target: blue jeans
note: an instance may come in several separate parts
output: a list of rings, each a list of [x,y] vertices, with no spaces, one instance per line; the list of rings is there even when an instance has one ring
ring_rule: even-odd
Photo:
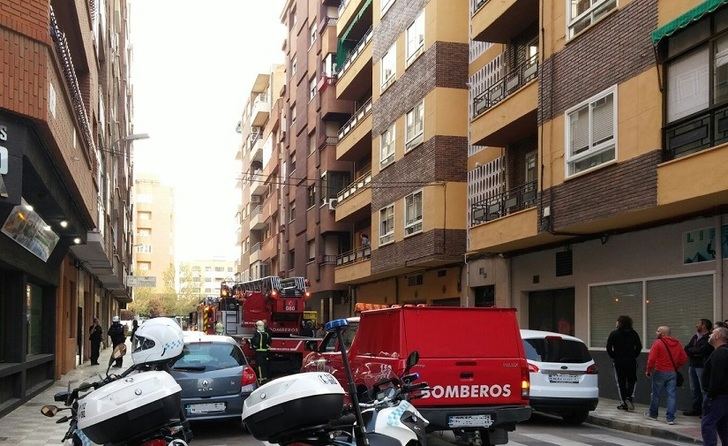
[[[701,379],[702,376],[703,368],[698,368],[690,366],[689,369],[690,386],[692,391],[693,398],[692,403],[692,409],[694,412],[701,413],[702,412],[703,400],[704,395],[703,395]]]
[[[720,437],[722,445],[728,445],[728,395],[720,395],[714,398],[706,397],[703,404],[703,417],[701,421],[701,428],[703,440],[705,446],[717,446],[717,437]]]
[[[672,371],[667,372],[659,371],[652,372],[652,390],[649,411],[650,417],[656,418],[658,415],[658,409],[663,390],[667,392],[667,402],[666,421],[675,421],[676,405],[676,372]]]

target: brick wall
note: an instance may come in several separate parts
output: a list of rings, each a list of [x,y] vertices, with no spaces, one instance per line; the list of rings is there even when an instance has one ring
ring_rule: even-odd
[[[590,29],[566,44],[565,48],[545,61],[540,68],[539,79],[539,92],[541,100],[539,106],[539,123],[562,113],[570,107],[612,86],[631,78],[655,65],[655,57],[650,35],[657,25],[657,0],[633,0],[627,6],[605,18]]]
[[[30,39],[8,28],[3,28],[8,21],[3,19],[3,23],[0,26],[0,75],[0,107],[36,119],[45,119],[47,107],[47,80],[48,48],[45,43]],[[1,9],[5,3],[0,3]]]
[[[0,0],[0,27],[9,29],[29,37],[40,42],[50,42],[49,29],[49,0]],[[10,48],[3,46],[2,49]]]
[[[381,247],[372,251],[371,265],[373,274],[385,272],[396,268],[413,267],[435,260],[450,262],[457,262],[465,251],[466,245],[466,230],[450,230],[437,229],[406,238],[402,241]]]
[[[374,45],[373,52],[373,60],[379,60],[397,39],[401,33],[405,32],[419,14],[431,0],[399,0],[393,2],[390,8],[375,28],[373,38]]]

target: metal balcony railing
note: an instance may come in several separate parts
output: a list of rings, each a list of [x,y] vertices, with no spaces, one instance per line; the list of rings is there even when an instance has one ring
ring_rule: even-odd
[[[258,243],[256,243],[250,247],[249,253],[251,253],[251,254],[259,251],[261,247],[261,245],[259,241]]]
[[[340,141],[344,139],[361,121],[368,117],[371,112],[372,108],[372,102],[371,98],[364,103],[341,128],[338,133],[338,140]]]
[[[262,205],[258,205],[252,209],[249,216],[251,219],[257,216],[261,213]]]
[[[705,110],[669,124],[664,127],[665,148],[664,155],[665,160],[670,160],[694,153],[719,145],[728,141],[728,128],[725,124],[728,120],[728,106],[724,105]]]
[[[70,50],[65,35],[61,30],[58,24],[52,6],[50,9],[50,32],[61,67],[66,84],[71,96],[74,114],[81,128],[81,135],[87,147],[87,153],[91,166],[92,171],[95,173],[97,168],[95,143],[93,138],[89,119],[85,107],[79,84],[73,63]]]
[[[341,67],[337,75],[340,78],[347,70],[358,57],[362,51],[371,40],[373,35],[373,29],[374,28],[370,27],[362,38],[357,44],[352,51],[348,54]]]
[[[372,177],[371,174],[371,170],[365,174],[361,176],[346,187],[337,193],[337,203],[340,203],[348,198],[352,196],[358,191],[368,186],[371,182]]]
[[[506,191],[492,195],[479,202],[472,204],[470,218],[472,226],[494,220],[535,205],[538,196],[537,185],[537,181],[532,181]]]
[[[250,134],[249,139],[249,150],[251,150],[252,151],[255,147],[256,143],[260,140],[262,133],[263,132],[255,132]]]
[[[521,62],[504,76],[473,99],[473,117],[476,117],[505,99],[514,92],[528,82],[536,78],[538,74],[538,56],[537,54]]]
[[[340,254],[337,258],[336,265],[340,266],[353,263],[361,262],[367,260],[371,257],[371,247],[363,247],[365,248],[360,248]]]

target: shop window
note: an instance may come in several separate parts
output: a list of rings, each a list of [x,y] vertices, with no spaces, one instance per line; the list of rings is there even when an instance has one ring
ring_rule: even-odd
[[[616,85],[607,90],[568,110],[566,114],[567,152],[566,157],[567,177],[593,169],[615,160],[617,147],[616,142]]]
[[[590,347],[606,347],[607,338],[614,328],[618,317],[622,315],[628,315],[633,319],[634,327],[637,332],[642,334],[643,319],[642,290],[642,281],[625,283],[595,286],[590,288]]]
[[[43,289],[39,286],[32,284],[26,284],[27,326],[27,351],[28,355],[35,355],[43,353],[43,300]]]

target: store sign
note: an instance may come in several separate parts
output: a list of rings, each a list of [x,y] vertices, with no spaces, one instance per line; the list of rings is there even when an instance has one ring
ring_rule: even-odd
[[[59,240],[59,237],[45,221],[23,200],[21,204],[14,207],[4,223],[0,231],[12,239],[17,243],[45,262],[47,261]]]
[[[131,276],[131,275],[127,277],[127,286],[134,288],[152,288],[156,287],[156,276]]]
[[[28,142],[27,138],[28,134],[27,129],[20,123],[4,115],[0,114],[0,204],[21,205],[23,156],[25,146]]]

